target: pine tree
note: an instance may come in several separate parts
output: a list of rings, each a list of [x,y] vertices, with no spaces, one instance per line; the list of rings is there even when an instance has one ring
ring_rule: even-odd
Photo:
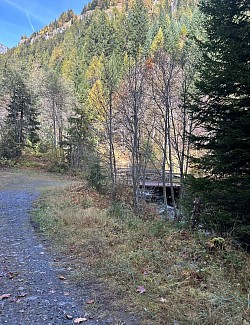
[[[204,15],[204,23],[206,38],[199,46],[203,54],[202,62],[200,68],[200,79],[196,84],[198,92],[196,104],[192,108],[195,123],[202,129],[201,134],[193,137],[193,142],[202,156],[195,160],[200,169],[204,171],[204,178],[198,180],[198,190],[202,193],[212,216],[209,221],[213,222],[220,231],[228,231],[236,227],[238,236],[246,242],[250,242],[249,233],[250,225],[249,221],[250,199],[249,179],[250,141],[249,135],[250,125],[250,118],[249,114],[250,100],[249,96],[250,90],[249,46],[250,38],[249,12],[250,6],[248,0],[203,0],[201,4],[201,10]]]
[[[114,29],[111,21],[107,14],[103,11],[96,11],[93,17],[90,25],[86,33],[86,37],[84,47],[84,52],[85,58],[88,63],[90,62],[93,56],[100,56],[102,55],[106,56],[110,55],[116,46],[116,41],[114,38]]]
[[[7,106],[7,116],[5,122],[5,126],[0,146],[1,156],[8,158],[15,158],[21,155],[23,148],[28,145],[32,145],[38,142],[39,140],[38,132],[39,128],[38,115],[35,105],[34,97],[31,92],[27,87],[20,76],[16,73],[12,73],[11,77],[12,81],[8,86],[10,93],[10,97],[9,102]]]
[[[144,48],[147,36],[149,25],[149,20],[147,8],[142,0],[136,0],[132,7],[128,12],[127,23],[127,53],[135,59],[143,48]]]

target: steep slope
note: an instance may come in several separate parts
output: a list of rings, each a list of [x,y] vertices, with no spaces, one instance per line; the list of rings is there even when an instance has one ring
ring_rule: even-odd
[[[22,36],[19,45],[26,43],[26,44],[31,43],[40,39],[44,39],[47,40],[56,35],[62,33],[70,27],[73,23],[74,22],[80,19],[79,15],[78,17],[71,9],[66,12],[64,12],[60,15],[58,19],[48,25],[44,26],[40,31],[36,32],[35,32],[29,37],[25,35]]]

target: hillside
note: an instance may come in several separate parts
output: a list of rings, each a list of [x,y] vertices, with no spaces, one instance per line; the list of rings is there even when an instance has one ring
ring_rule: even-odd
[[[88,312],[75,322],[72,314],[65,313],[64,323],[71,319],[74,323],[111,319],[109,323],[145,325],[249,325],[249,257],[250,237],[250,185],[249,52],[249,1],[207,0],[198,5],[196,0],[153,1],[149,0],[109,1],[94,0],[84,7],[80,17],[69,11],[30,37],[24,36],[20,44],[0,56],[0,166],[20,166],[31,169],[47,170],[80,181],[74,185],[46,193],[37,203],[33,218],[36,229],[42,231],[54,249],[62,251],[68,274],[59,281],[73,281],[85,288],[89,299],[84,301]],[[10,299],[10,293],[3,292],[2,299]]]
[[[35,32],[29,37],[25,35],[21,37],[21,39],[19,43],[19,45],[24,44],[29,44],[35,42],[39,40],[47,40],[53,37],[57,34],[65,32],[74,22],[81,19],[81,16],[77,16],[72,10],[68,10],[68,11],[61,14],[58,19],[57,19],[53,22],[52,22],[48,25],[44,26],[40,31],[36,32]]]
[[[209,0],[206,7],[198,7],[196,0],[157,1],[94,1],[84,7],[80,17],[76,16],[71,10],[61,15],[58,19],[29,37],[25,36],[17,47],[0,56],[0,70],[2,78],[2,101],[7,109],[6,125],[2,129],[0,153],[7,158],[19,158],[27,151],[33,151],[50,160],[51,170],[83,173],[93,187],[107,192],[114,200],[121,195],[118,190],[121,182],[129,182],[130,204],[137,215],[143,214],[143,198],[149,194],[160,197],[165,206],[171,206],[176,219],[189,223],[195,230],[198,226],[222,234],[233,231],[234,237],[249,245],[249,155],[247,103],[249,70],[244,68],[248,61],[247,40],[245,36],[247,12],[225,2],[222,12],[229,16],[224,25],[215,29],[219,35],[214,33],[211,13],[222,13],[214,0]],[[153,181],[158,183],[157,189],[147,184],[152,174],[157,175]],[[217,90],[217,76],[220,81],[221,100],[214,96]],[[236,74],[229,70],[227,74],[222,74],[223,69],[227,70],[235,61]],[[211,78],[212,91],[206,84],[206,74]],[[218,53],[223,59],[217,59],[213,47],[218,48]],[[207,60],[206,52],[211,53],[212,63]],[[127,168],[130,177],[119,172]],[[233,19],[237,16],[242,23],[237,25]],[[242,54],[234,50],[242,45]],[[224,19],[217,19],[215,24],[224,23]],[[218,120],[222,129],[216,133]],[[240,85],[234,94],[234,84]],[[218,42],[223,35],[225,43]],[[239,35],[233,38],[235,29]],[[234,52],[237,60],[231,57]],[[219,34],[224,29],[226,34]]]
[[[89,17],[91,17],[95,10],[104,10],[107,14],[112,15],[112,13],[115,8],[121,12],[125,7],[125,3],[117,1],[117,3],[105,1],[98,1],[100,2],[94,0],[83,7],[81,14],[77,16],[70,8],[67,12],[63,12],[58,19],[45,26],[40,30],[36,32],[29,36],[26,35],[22,36],[19,45],[24,44],[29,44],[42,39],[47,40],[59,33],[63,33],[72,26],[75,22],[86,19]]]

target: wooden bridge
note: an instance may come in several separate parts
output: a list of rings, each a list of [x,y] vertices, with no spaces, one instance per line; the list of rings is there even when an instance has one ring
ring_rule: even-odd
[[[139,183],[140,187],[151,188],[156,188],[160,189],[164,186],[161,172],[155,169],[146,169],[145,171],[140,178]],[[117,177],[118,183],[123,184],[128,186],[132,186],[132,168],[128,167],[129,168],[123,167],[117,169]],[[172,175],[173,187],[178,189],[181,185],[180,179],[181,180],[180,174],[174,173]],[[166,170],[165,183],[165,187],[170,188],[171,186],[170,175],[170,171]]]

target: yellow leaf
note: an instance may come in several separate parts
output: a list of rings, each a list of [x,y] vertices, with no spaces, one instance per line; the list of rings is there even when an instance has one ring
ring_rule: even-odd
[[[151,52],[151,53],[155,53],[158,50],[162,48],[163,48],[164,44],[164,37],[163,32],[161,26],[153,41],[150,48]]]
[[[102,55],[101,57],[94,56],[87,70],[85,75],[87,79],[92,80],[96,80],[100,78],[101,72],[103,65],[103,59]]]

